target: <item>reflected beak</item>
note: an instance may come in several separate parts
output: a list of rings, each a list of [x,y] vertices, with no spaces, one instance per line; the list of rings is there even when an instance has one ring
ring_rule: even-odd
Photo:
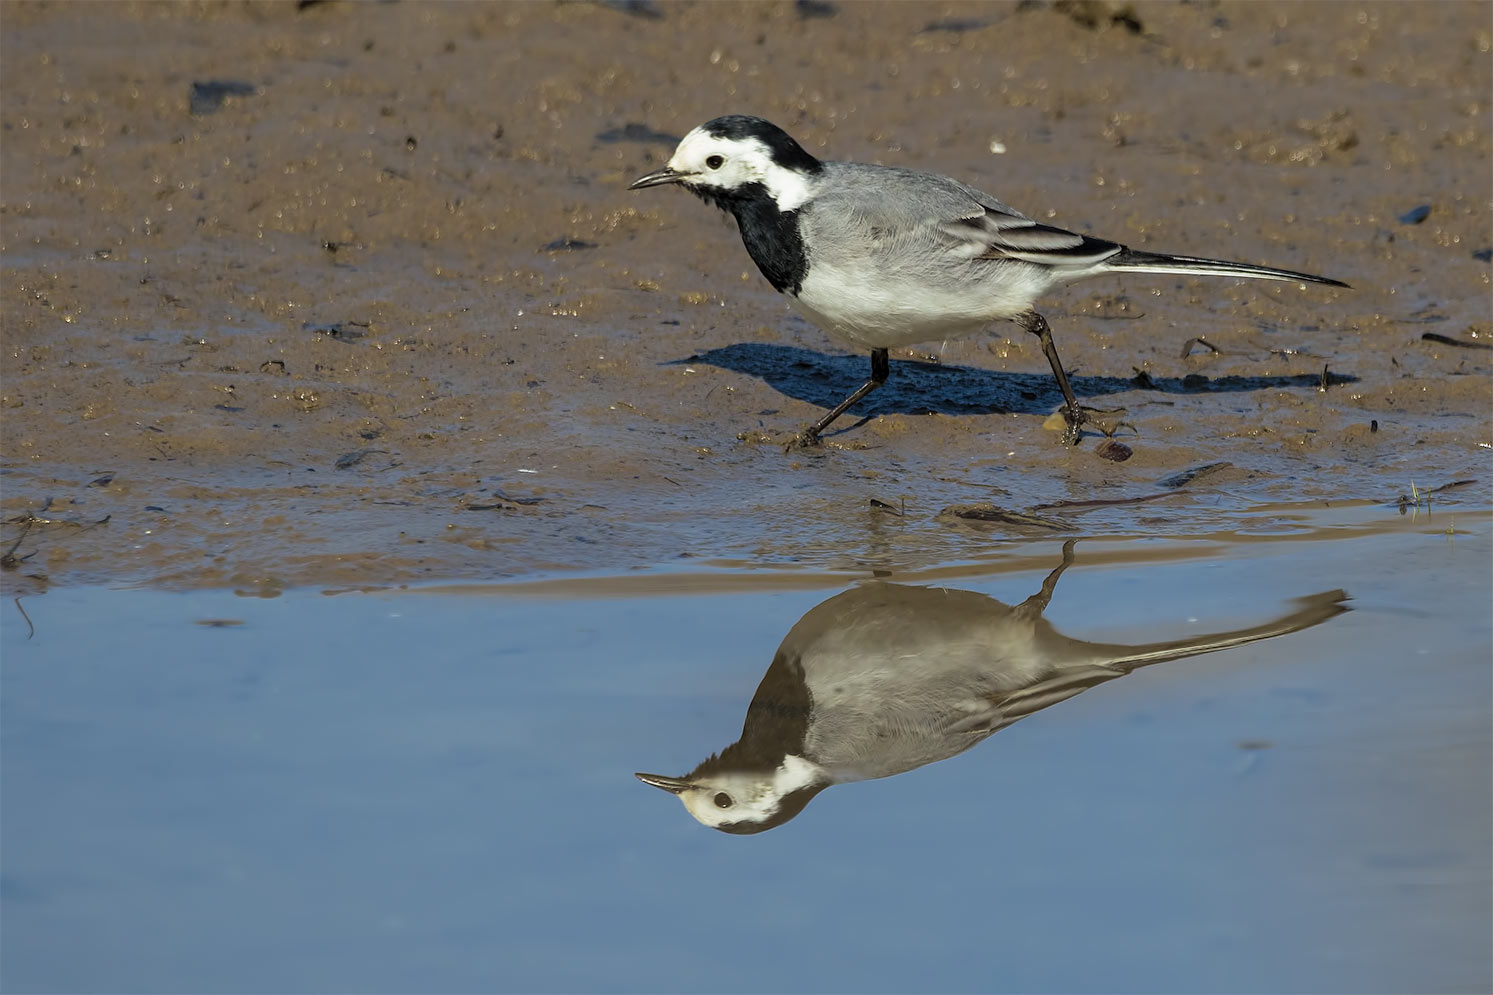
[[[635,773],[635,777],[644,783],[678,795],[690,789],[692,785],[689,781],[677,778],[645,773]]]
[[[663,168],[647,174],[632,182],[627,189],[632,190],[659,185],[681,182],[690,174],[679,172],[667,166]]]

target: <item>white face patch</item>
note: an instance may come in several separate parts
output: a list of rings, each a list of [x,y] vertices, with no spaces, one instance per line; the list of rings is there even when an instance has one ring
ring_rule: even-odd
[[[803,758],[789,755],[775,771],[760,773],[729,773],[701,779],[696,785],[679,796],[688,811],[701,823],[713,828],[732,823],[758,823],[766,821],[776,815],[784,798],[792,792],[827,782],[823,771]]]
[[[781,211],[795,210],[811,197],[810,178],[797,171],[785,168],[774,162],[768,148],[756,138],[730,139],[717,137],[697,127],[683,139],[668,163],[670,168],[684,175],[683,184],[693,187],[707,187],[728,191],[738,189],[752,183],[761,183]]]

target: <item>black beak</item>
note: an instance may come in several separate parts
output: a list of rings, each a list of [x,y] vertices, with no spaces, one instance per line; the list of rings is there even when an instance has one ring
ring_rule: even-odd
[[[689,174],[679,172],[667,166],[647,174],[632,182],[627,189],[632,190],[659,185],[682,182]]]
[[[693,786],[687,780],[646,773],[635,773],[635,777],[645,783],[677,795],[681,794]]]

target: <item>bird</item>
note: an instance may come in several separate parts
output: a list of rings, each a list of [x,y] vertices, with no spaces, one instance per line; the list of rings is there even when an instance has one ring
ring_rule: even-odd
[[[811,609],[786,634],[749,705],[740,738],[681,777],[636,772],[638,780],[678,796],[698,823],[731,834],[753,834],[776,828],[798,815],[823,789],[836,784],[888,777],[963,753],[1019,719],[1144,666],[1225,649],[1305,629],[1349,610],[1345,591],[1333,590],[1301,598],[1292,612],[1254,627],[1141,645],[1088,642],[1063,635],[1042,617],[1062,573],[1075,561],[1071,539],[1063,547],[1062,562],[1045,578],[1039,591],[1015,607],[973,591],[872,582],[837,595]]]
[[[1038,222],[982,191],[945,175],[892,166],[818,159],[781,128],[759,117],[735,114],[713,118],[684,135],[667,164],[629,183],[630,191],[674,183],[734,216],[747,251],[767,281],[821,330],[871,352],[871,374],[866,383],[796,436],[795,444],[811,447],[838,416],[888,380],[888,349],[971,334],[998,320],[1010,320],[1037,337],[1064,398],[1065,442],[1077,443],[1089,411],[1078,404],[1055,347],[1048,322],[1035,308],[1036,301],[1053,287],[1083,278],[1121,272],[1237,277],[1349,287],[1341,281],[1302,272],[1207,258],[1148,252]]]

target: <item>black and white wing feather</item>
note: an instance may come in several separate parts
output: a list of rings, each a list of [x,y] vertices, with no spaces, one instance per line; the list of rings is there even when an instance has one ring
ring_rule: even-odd
[[[978,210],[956,220],[942,223],[939,230],[955,242],[955,254],[971,260],[1015,260],[1060,268],[1072,267],[1077,271],[1092,271],[1125,250],[1117,243],[1086,236],[1053,226],[1043,224],[1004,207],[981,202]]]
[[[818,194],[838,216],[871,218],[893,236],[918,234],[953,259],[973,263],[1019,262],[1046,268],[1050,283],[1060,283],[1110,271],[1125,271],[1263,279],[1348,286],[1338,281],[1307,273],[1216,259],[1144,252],[1113,242],[1038,222],[980,190],[946,176],[903,169],[847,163],[831,163],[830,183],[822,185]]]

